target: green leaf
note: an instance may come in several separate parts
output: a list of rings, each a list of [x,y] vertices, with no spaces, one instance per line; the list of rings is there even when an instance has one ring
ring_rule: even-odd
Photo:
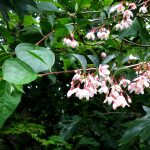
[[[74,26],[69,24],[66,24],[65,26],[69,33],[71,34],[73,32],[74,28]]]
[[[82,137],[77,145],[78,148],[80,145],[90,145],[94,147],[98,147],[99,145],[99,143],[93,138]]]
[[[15,50],[16,52],[17,57],[21,60],[26,63],[36,72],[43,72],[41,71],[51,70],[52,66],[53,66],[55,61],[55,57],[54,53],[50,50],[49,50],[46,48],[34,46],[34,45],[26,43],[22,43],[17,46]]]
[[[110,55],[105,58],[102,62],[102,64],[106,64],[110,62],[110,61],[116,57],[116,55],[114,54],[112,55]]]
[[[25,93],[23,89],[23,85],[20,85],[14,84],[14,87],[19,91],[23,93]]]
[[[37,74],[26,64],[18,59],[12,58],[11,59],[7,59],[4,63],[2,67],[3,75],[4,80],[8,81],[8,82],[21,85],[30,83],[31,82],[37,79],[38,78],[38,74]]]
[[[39,2],[41,3],[37,3],[37,7],[40,11],[44,11],[55,12],[60,12],[60,11],[53,3],[49,2]]]
[[[1,115],[0,120],[0,128],[1,128],[7,119],[13,112],[16,108],[19,103],[20,103],[21,97],[22,94],[20,92],[14,91],[10,93],[10,84],[4,81],[1,81],[0,84],[0,117]]]
[[[100,65],[98,57],[93,55],[87,55],[90,60],[94,63],[95,67],[99,67],[99,63]]]
[[[86,58],[82,55],[76,54],[70,54],[73,56],[77,59],[78,59],[82,66],[82,67],[84,70],[85,71],[87,66],[87,62]]]
[[[0,32],[4,39],[7,39],[5,40],[9,43],[12,43],[14,41],[10,33],[9,34],[9,30],[8,30],[2,26],[0,26]]]
[[[126,128],[127,126],[128,128],[124,134],[121,140],[120,141],[120,145],[129,143],[135,138],[138,136],[140,137],[141,141],[143,141],[149,138],[150,134],[149,130],[150,128],[150,108],[145,106],[143,107],[146,113],[147,114],[143,117],[135,119],[137,120],[131,121],[125,124]]]
[[[82,119],[80,116],[73,116],[72,118],[65,120],[64,121],[63,123],[62,121],[62,125],[61,136],[65,139],[69,139],[76,130],[78,127]]]

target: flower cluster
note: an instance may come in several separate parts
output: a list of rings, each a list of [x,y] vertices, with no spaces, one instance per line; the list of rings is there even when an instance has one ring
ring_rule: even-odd
[[[93,97],[95,93],[96,95],[97,93],[97,88],[98,88],[100,83],[99,80],[98,76],[96,74],[96,76],[93,74],[89,74],[86,76],[85,74],[81,74],[81,72],[77,72],[74,76],[71,83],[71,87],[67,94],[67,97],[69,97],[74,94],[76,94],[74,95],[80,99],[87,98],[85,99],[89,100],[89,98]]]
[[[110,11],[110,13],[118,12],[116,13],[118,14],[122,14],[123,16],[122,15],[123,20],[122,20],[115,25],[115,29],[118,30],[123,30],[128,28],[132,25],[133,21],[132,19],[133,17],[133,13],[132,11],[136,9],[137,9],[137,7],[135,3],[121,3],[116,5],[111,7],[109,11]],[[144,13],[147,13],[147,9],[145,5],[147,4],[145,2],[144,4],[141,8],[140,6],[139,12],[142,13],[140,12]]]
[[[99,65],[98,74],[98,75],[93,74],[89,74],[87,75],[83,73],[82,75],[81,72],[76,73],[73,78],[71,83],[71,87],[67,94],[67,97],[69,97],[73,94],[80,99],[85,98],[88,100],[90,99],[88,98],[94,97],[94,95],[98,93],[100,94],[104,93],[105,94],[105,98],[104,103],[108,103],[110,106],[112,103],[112,107],[114,110],[119,107],[123,107],[123,108],[127,106],[129,107],[131,105],[129,105],[132,101],[130,97],[127,93],[127,89],[129,92],[130,93],[135,92],[135,94],[144,94],[144,89],[150,87],[150,65],[148,62],[146,70],[141,69],[140,72],[142,73],[137,75],[139,76],[137,77],[131,81],[127,79],[124,78],[116,79],[114,77],[110,76],[109,65]]]
[[[103,40],[107,40],[109,37],[110,31],[105,28],[100,28],[97,33],[97,38]],[[88,32],[86,36],[85,37],[90,40],[91,38],[91,40],[95,40],[96,36],[95,38],[95,30],[91,30],[93,31]]]
[[[63,41],[64,44],[69,47],[75,48],[80,45],[78,43],[75,39],[74,41],[74,36],[75,35],[71,34],[71,39],[69,38],[64,38]]]

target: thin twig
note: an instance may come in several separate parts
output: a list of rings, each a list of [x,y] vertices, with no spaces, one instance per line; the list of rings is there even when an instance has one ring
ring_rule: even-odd
[[[39,77],[48,76],[46,75],[60,74],[73,73],[80,71],[83,71],[85,69],[75,69],[77,70],[72,70],[62,71],[54,72],[50,72],[42,74],[39,74]],[[140,63],[128,66],[124,67],[126,68],[130,68],[138,66],[143,64],[150,63],[148,62],[142,62]],[[98,68],[87,68],[86,71],[94,71]],[[118,69],[117,67],[116,70]]]
[[[138,44],[128,40],[124,39],[122,40],[132,45],[135,45],[141,47],[150,47],[150,45],[144,45]]]
[[[50,72],[42,74],[39,74],[40,77],[48,75],[56,74],[60,74],[71,73],[75,73],[77,71],[83,71],[85,69],[79,69],[75,70],[71,70],[63,71],[54,72]],[[87,68],[86,71],[96,70],[96,68]]]
[[[35,44],[37,46],[45,39],[54,32],[54,30],[50,32],[46,35],[39,41]]]

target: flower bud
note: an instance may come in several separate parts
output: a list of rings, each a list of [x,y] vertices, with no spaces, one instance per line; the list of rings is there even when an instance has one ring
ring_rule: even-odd
[[[105,58],[107,56],[106,53],[102,52],[101,55],[102,58]]]

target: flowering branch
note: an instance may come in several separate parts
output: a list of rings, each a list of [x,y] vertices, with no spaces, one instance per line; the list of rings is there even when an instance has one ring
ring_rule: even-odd
[[[73,73],[81,71],[84,71],[84,69],[75,69],[77,70],[72,70],[62,71],[54,72],[50,72],[42,74],[39,74],[39,77],[48,76],[46,75],[60,74]],[[146,64],[150,62],[140,62],[140,63],[132,65],[127,66],[124,68],[131,68],[142,65],[142,64]],[[94,71],[98,68],[87,68],[86,71]],[[117,68],[116,69],[117,71]]]
[[[74,73],[79,71],[83,71],[85,69],[75,69],[77,70],[72,70],[62,71],[54,72],[50,72],[42,74],[39,74],[39,77],[47,76],[47,75],[60,74],[70,73]],[[87,68],[86,71],[89,71],[96,70],[96,68]]]

